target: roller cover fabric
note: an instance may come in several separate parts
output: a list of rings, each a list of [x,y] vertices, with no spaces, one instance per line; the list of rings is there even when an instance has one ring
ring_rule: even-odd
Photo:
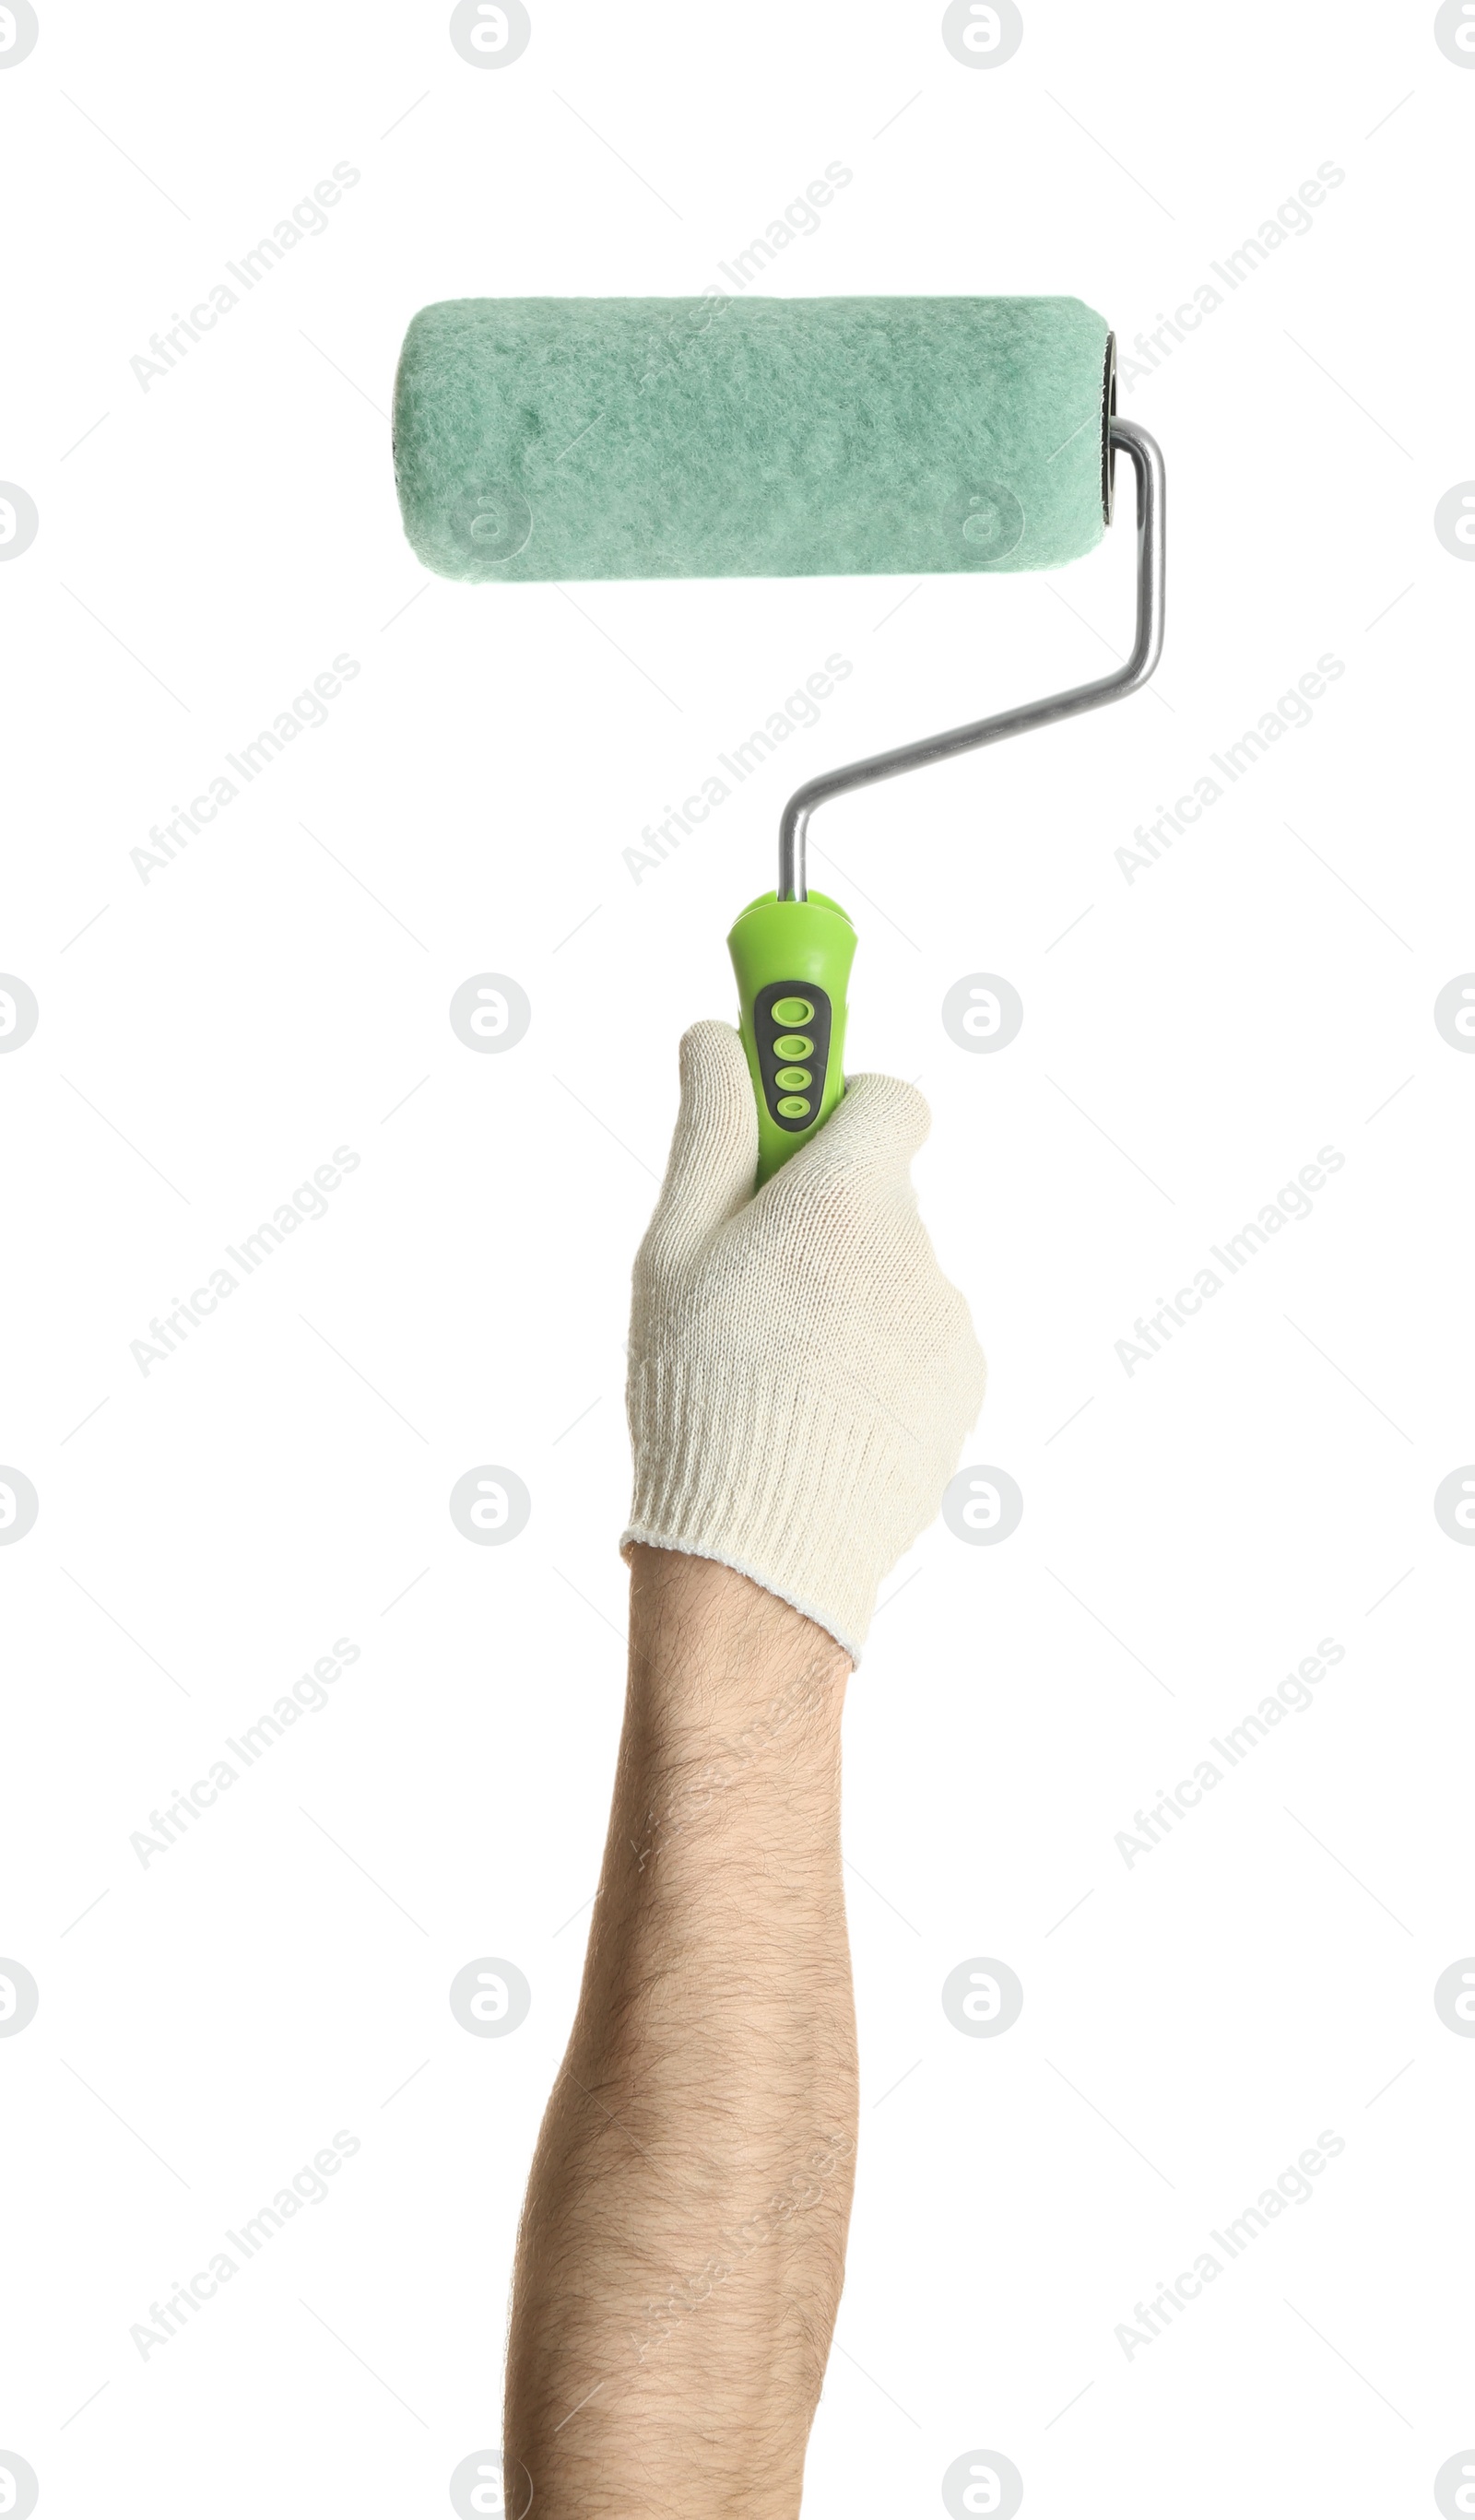
[[[694,299],[550,298],[461,299],[429,305],[413,318],[401,355],[394,399],[394,459],[405,530],[422,562],[443,576],[470,581],[918,573],[1052,567],[1085,554],[1101,538],[1106,323],[1076,298],[892,297],[743,298],[709,295]]]

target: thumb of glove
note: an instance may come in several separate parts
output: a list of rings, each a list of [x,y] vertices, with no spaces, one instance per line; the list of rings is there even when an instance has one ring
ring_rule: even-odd
[[[665,1175],[641,1256],[649,1266],[684,1259],[728,1222],[752,1197],[757,1164],[757,1116],[746,1059],[738,1031],[722,1021],[704,1020],[691,1027],[680,1044],[681,1102]]]

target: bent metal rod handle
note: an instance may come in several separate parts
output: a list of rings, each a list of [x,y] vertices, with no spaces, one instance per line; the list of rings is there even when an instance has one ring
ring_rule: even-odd
[[[846,792],[1128,698],[1147,682],[1159,662],[1163,639],[1165,595],[1165,472],[1161,451],[1147,430],[1113,414],[1108,425],[1110,448],[1128,454],[1137,475],[1137,599],[1134,646],[1125,666],[1111,675],[825,773],[802,786],[790,798],[781,820],[778,899],[802,902],[806,896],[805,842],[810,816],[819,806]]]

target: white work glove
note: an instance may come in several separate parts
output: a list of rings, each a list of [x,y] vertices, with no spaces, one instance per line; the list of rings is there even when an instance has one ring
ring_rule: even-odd
[[[681,1104],[665,1180],[635,1266],[627,1396],[634,1455],[634,1499],[622,1550],[639,1543],[715,1559],[735,1568],[819,1623],[858,1661],[881,1579],[932,1519],[982,1401],[986,1370],[961,1294],[942,1276],[917,1211],[908,1166],[930,1126],[926,1102],[911,1085],[879,1074],[855,1077],[827,1124],[754,1195],[758,1129],[753,1089],[738,1033],[723,1022],[702,1021],[681,1041]]]

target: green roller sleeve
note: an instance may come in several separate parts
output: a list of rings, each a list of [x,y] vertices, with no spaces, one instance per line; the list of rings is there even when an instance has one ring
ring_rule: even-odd
[[[736,922],[728,940],[738,990],[740,1031],[757,1102],[759,1143],[759,1187],[812,1137],[842,1097],[846,993],[858,936],[845,912],[831,898],[812,890],[805,901],[781,900],[771,891],[748,905]]]
[[[425,564],[451,579],[527,581],[989,571],[1053,567],[1092,550],[1102,536],[1110,359],[1106,323],[1074,297],[746,297],[714,291],[695,298],[467,298],[428,305],[414,318],[404,342],[394,393],[394,459],[405,532]]]

